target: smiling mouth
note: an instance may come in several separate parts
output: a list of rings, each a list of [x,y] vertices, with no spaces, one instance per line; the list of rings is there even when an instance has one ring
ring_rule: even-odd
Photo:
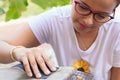
[[[80,24],[80,28],[83,30],[87,28],[88,27],[82,26]]]
[[[87,28],[88,27],[82,24],[79,24],[79,28],[83,30]]]

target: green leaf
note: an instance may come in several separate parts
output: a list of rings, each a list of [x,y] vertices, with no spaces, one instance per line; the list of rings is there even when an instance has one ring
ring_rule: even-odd
[[[16,19],[21,16],[21,13],[27,9],[25,8],[29,5],[28,4],[27,0],[9,0],[10,3],[9,8],[9,9],[6,14],[6,21],[10,20],[11,19]]]
[[[1,7],[0,10],[0,15],[4,14],[5,12]]]
[[[44,9],[48,8],[49,7],[58,6],[65,5],[70,3],[70,0],[48,0],[50,1],[46,0],[31,0],[32,2],[38,5]]]
[[[26,0],[7,0],[9,2],[9,6],[8,10],[6,14],[6,21],[8,21],[12,19],[16,19],[20,17],[23,11],[25,11],[27,9],[28,3],[30,1]],[[70,3],[70,0],[31,0],[32,2],[38,5],[44,9],[46,9],[54,6],[58,6],[65,5]],[[2,0],[5,1],[6,1],[6,0]]]

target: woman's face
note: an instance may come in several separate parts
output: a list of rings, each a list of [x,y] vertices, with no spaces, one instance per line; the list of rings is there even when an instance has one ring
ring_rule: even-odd
[[[98,30],[101,25],[105,23],[105,21],[106,21],[112,17],[114,12],[114,9],[116,5],[116,0],[73,0],[72,3],[72,18],[74,26],[74,27],[76,31],[81,33],[82,32],[90,32],[94,30]]]

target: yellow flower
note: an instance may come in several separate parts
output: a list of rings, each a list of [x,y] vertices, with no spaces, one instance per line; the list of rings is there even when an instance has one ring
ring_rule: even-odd
[[[83,69],[84,72],[89,73],[90,73],[89,68],[89,64],[85,61],[81,59],[81,60],[74,63],[72,67],[75,69]]]
[[[77,76],[77,80],[82,80],[84,78],[81,76]]]

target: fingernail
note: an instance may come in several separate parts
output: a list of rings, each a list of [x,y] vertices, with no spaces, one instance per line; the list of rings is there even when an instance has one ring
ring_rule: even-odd
[[[56,71],[56,68],[54,67],[51,68],[53,69],[51,70]]]
[[[32,73],[27,74],[31,77],[32,77]]]
[[[50,71],[47,70],[46,73],[48,76],[50,73]]]
[[[42,77],[41,76],[39,73],[35,76],[38,78]]]

